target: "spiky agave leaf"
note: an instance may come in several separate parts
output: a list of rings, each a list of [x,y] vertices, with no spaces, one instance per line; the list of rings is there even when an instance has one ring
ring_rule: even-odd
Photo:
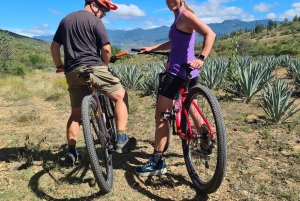
[[[278,79],[273,82],[273,85],[269,85],[267,89],[263,92],[262,91],[263,103],[260,103],[260,104],[266,113],[270,118],[270,119],[276,123],[280,124],[284,122],[293,115],[300,110],[300,109],[296,109],[299,104],[293,106],[295,100],[291,101],[290,100],[292,93],[290,89],[289,85],[284,82],[283,83]]]

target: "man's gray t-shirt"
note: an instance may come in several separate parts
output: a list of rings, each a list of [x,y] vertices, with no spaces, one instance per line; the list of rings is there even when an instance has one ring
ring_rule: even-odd
[[[92,14],[87,11],[81,10],[83,11],[79,11],[71,13],[61,20],[60,24],[54,36],[53,40],[59,44],[63,45],[64,51],[64,63],[65,73],[79,66],[100,66],[105,65],[102,61],[100,57],[100,51],[104,43],[105,44],[110,43],[110,41],[107,32],[101,19],[96,17]]]

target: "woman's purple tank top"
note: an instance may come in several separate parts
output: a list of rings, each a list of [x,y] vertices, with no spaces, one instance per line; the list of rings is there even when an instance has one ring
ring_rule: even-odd
[[[192,34],[184,32],[183,32],[177,29],[176,26],[178,20],[182,14],[182,13],[186,11],[186,9],[182,11],[181,11],[173,23],[169,32],[170,48],[170,55],[169,60],[170,66],[169,64],[168,72],[183,79],[185,79],[186,70],[180,68],[180,65],[187,62],[195,59],[194,49],[195,41],[195,32],[194,30]],[[199,76],[199,70],[195,69],[191,72],[191,78],[193,78]]]

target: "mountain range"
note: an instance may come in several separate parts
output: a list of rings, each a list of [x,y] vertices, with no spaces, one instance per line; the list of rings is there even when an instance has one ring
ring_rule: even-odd
[[[166,26],[162,26],[157,28],[151,29],[141,29],[141,28],[130,30],[107,30],[111,40],[112,45],[120,48],[124,51],[128,50],[132,48],[138,48],[142,46],[147,46],[162,43],[168,40],[168,34],[170,27]],[[261,24],[265,27],[267,26],[269,20],[267,19],[263,20],[259,20],[247,22],[235,19],[236,20],[226,20],[221,23],[214,23],[208,24],[215,33],[216,33],[217,37],[225,34],[229,34],[233,31],[237,31],[240,27],[243,31],[246,29],[254,29],[256,25]],[[41,40],[52,41],[53,35],[48,36],[34,36],[33,38],[39,39]],[[196,38],[196,42],[202,42],[202,35],[197,34]]]

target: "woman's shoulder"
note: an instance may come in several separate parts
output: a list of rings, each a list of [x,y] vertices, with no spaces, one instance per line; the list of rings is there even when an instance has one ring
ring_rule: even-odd
[[[182,14],[183,17],[188,18],[193,18],[197,16],[192,12],[190,10],[186,9]]]

